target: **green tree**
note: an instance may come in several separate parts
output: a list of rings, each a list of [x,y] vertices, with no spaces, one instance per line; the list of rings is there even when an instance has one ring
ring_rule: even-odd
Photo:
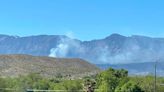
[[[145,92],[143,91],[142,90],[138,85],[131,81],[130,81],[126,83],[121,87],[117,87],[115,91],[116,92]]]
[[[114,70],[116,69],[109,68],[108,70],[104,71],[97,75],[96,79],[97,83],[97,87],[100,91],[101,89],[101,92],[114,92],[117,86],[119,86],[121,83],[123,86],[123,81],[124,83],[125,79],[127,79],[128,73],[127,71],[123,69],[119,70]]]
[[[70,92],[77,92],[77,90],[82,90],[82,85],[80,80],[65,80],[59,83],[55,83],[54,86],[54,90],[66,90]]]
[[[145,92],[154,92],[154,77],[149,75],[147,76],[141,76],[131,77],[131,80],[138,84]]]
[[[96,84],[95,80],[90,78],[86,78],[85,80],[84,78],[83,87],[84,91],[87,92],[94,92],[96,85]]]
[[[1,87],[0,92],[7,92],[7,91],[3,89],[7,87],[6,82],[4,78],[0,78],[0,89]]]

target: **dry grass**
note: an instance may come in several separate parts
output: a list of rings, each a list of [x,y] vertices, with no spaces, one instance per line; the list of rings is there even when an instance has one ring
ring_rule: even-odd
[[[42,57],[38,56],[22,55],[0,55],[0,72],[1,76],[5,76],[3,77],[9,76],[13,77],[21,75],[25,75],[31,73],[38,73],[44,76],[49,77],[53,77],[57,75],[58,74],[60,74],[64,76],[69,75],[76,77],[74,76],[85,76],[89,74],[93,74],[98,72],[100,71],[96,66],[89,63],[81,59],[79,59],[73,58],[75,59],[58,58]]]

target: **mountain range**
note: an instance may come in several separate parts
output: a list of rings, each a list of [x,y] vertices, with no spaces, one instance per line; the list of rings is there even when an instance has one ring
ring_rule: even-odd
[[[131,63],[150,62],[154,62],[154,60],[159,59],[162,61],[164,60],[164,38],[154,38],[142,36],[138,36],[136,35],[128,37],[117,34],[113,34],[103,39],[94,40],[88,41],[82,41],[75,39],[73,39],[63,35],[42,35],[36,36],[20,37],[16,36],[0,35],[0,54],[25,54],[37,56],[45,56],[56,57],[77,58],[81,58],[95,64],[124,64]]]
[[[63,58],[81,58],[89,62],[97,65],[102,68],[107,66],[110,67],[121,68],[125,68],[132,72],[136,71],[136,73],[140,71],[139,67],[142,67],[143,73],[145,68],[145,73],[150,72],[152,73],[153,66],[156,61],[160,62],[161,65],[164,65],[164,38],[155,38],[137,35],[128,36],[124,36],[119,34],[113,34],[111,35],[106,37],[102,39],[98,39],[89,41],[83,41],[76,39],[71,38],[64,35],[46,35],[30,36],[24,37],[14,36],[4,35],[0,35],[0,54],[26,54],[36,56],[45,56]],[[162,67],[164,66],[158,66],[159,70],[162,71]],[[151,67],[152,69],[146,69],[148,67]],[[137,67],[132,67],[132,66],[136,66]],[[144,66],[147,65],[149,66]]]

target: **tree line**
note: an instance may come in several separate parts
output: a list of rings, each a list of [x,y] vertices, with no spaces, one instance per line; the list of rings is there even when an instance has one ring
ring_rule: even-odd
[[[77,90],[82,90],[85,92],[154,92],[154,78],[152,75],[142,76],[128,76],[128,71],[127,71],[123,69],[119,69],[117,70],[112,68],[108,68],[110,69],[101,72],[96,75],[84,77],[85,78],[71,80],[69,79],[64,79],[60,74],[60,77],[50,78],[43,77],[38,74],[34,74],[34,73],[24,76],[12,77],[1,77],[0,80],[0,92],[27,92],[27,89],[42,90],[68,90],[65,92],[77,92]],[[161,84],[164,84],[164,78],[162,77],[157,77],[157,91],[155,92],[164,92],[164,86]]]

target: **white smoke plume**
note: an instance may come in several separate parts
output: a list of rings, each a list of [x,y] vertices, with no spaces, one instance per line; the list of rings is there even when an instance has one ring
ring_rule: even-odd
[[[90,43],[85,44],[85,46],[81,45],[81,42],[77,40],[71,38],[73,38],[73,33],[67,33],[69,37],[70,38],[65,37],[62,37],[58,45],[50,50],[50,52],[49,56],[52,57],[71,57],[82,58],[92,63],[99,64],[103,64],[101,63],[107,64],[105,63],[112,64],[124,64],[133,63],[150,62],[154,61],[158,58],[164,60],[164,56],[163,58],[164,52],[164,48],[160,47],[158,48],[159,50],[154,49],[159,45],[157,45],[153,43],[149,45],[146,44],[142,46],[139,45],[138,42],[131,41],[127,40],[127,42],[123,43],[123,46],[118,48],[114,45],[116,44],[108,45],[108,43],[101,44],[99,43],[94,43],[90,44]],[[114,46],[115,47],[110,47],[110,46]],[[145,47],[147,48],[144,48]],[[70,56],[71,55],[73,56]]]
[[[113,64],[121,64],[136,63],[151,62],[153,62],[160,58],[160,59],[164,60],[163,56],[164,54],[163,50],[159,51],[155,51],[151,46],[148,48],[144,49],[140,48],[141,47],[135,44],[131,45],[126,45],[126,47],[121,48],[124,50],[122,51],[121,52],[114,55],[111,54],[113,53],[111,53],[109,48],[108,50],[108,46],[101,48],[98,49],[99,51],[100,52],[98,57],[97,57],[101,64],[103,63],[106,64],[104,63]]]
[[[69,46],[67,45],[69,44],[60,43],[56,48],[52,48],[50,51],[50,55],[48,56],[53,57],[65,57],[67,55]]]
[[[66,35],[68,37],[61,37],[60,40],[59,44],[54,48],[51,49],[50,52],[49,56],[52,57],[68,57],[70,52],[73,51],[77,53],[83,53],[84,50],[83,49],[80,45],[79,41],[75,40],[74,37],[73,32],[67,32]]]

